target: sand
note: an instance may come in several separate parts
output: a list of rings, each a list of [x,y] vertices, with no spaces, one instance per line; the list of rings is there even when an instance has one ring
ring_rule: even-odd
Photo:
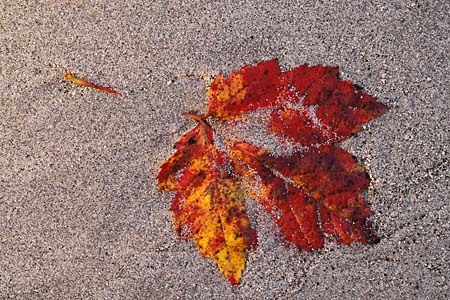
[[[448,1],[352,1],[290,1],[218,1],[214,4],[204,1],[39,1],[20,1],[2,0],[0,7],[0,299],[415,299],[448,299],[450,274],[450,188],[450,75],[450,6]],[[229,73],[243,65],[277,57],[284,70],[306,63],[313,64],[339,65],[342,78],[351,80],[390,107],[390,111],[367,125],[365,130],[342,144],[371,172],[372,185],[366,196],[375,214],[372,218],[382,242],[373,246],[354,245],[349,247],[329,243],[322,251],[306,253],[285,247],[272,233],[272,224],[267,216],[260,213],[253,217],[260,241],[256,252],[251,253],[240,285],[232,288],[212,262],[201,257],[192,242],[181,241],[174,233],[170,211],[171,193],[158,193],[155,179],[159,166],[173,151],[173,143],[196,123],[181,116],[182,111],[205,112],[208,81],[195,78]],[[123,91],[126,95],[121,97],[74,85],[62,79],[67,68],[87,79]]]

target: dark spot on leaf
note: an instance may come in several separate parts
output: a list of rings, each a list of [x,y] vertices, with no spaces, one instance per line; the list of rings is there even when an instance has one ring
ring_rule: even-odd
[[[196,139],[193,137],[191,137],[188,141],[188,145],[192,145],[192,144],[196,143]]]

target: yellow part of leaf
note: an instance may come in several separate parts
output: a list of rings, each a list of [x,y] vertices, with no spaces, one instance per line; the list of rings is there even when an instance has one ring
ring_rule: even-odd
[[[217,100],[217,105],[221,107],[225,107],[231,103],[239,103],[245,99],[247,92],[245,87],[243,83],[243,78],[242,74],[237,74],[232,77],[230,77],[226,82],[222,75],[218,75],[215,79],[213,83],[216,87],[215,89],[208,89],[208,97],[215,97]],[[215,113],[218,116],[222,115],[222,109],[216,108]]]
[[[256,233],[251,227],[246,210],[244,193],[241,189],[241,183],[227,171],[221,152],[214,147],[212,140],[212,129],[204,122],[200,121],[199,125],[180,140],[176,146],[177,152],[162,166],[158,177],[160,189],[175,190],[177,194],[171,208],[174,214],[174,223],[179,234],[184,237],[193,239],[199,252],[205,257],[211,258],[228,280],[234,285],[239,283],[246,261],[246,251],[254,246],[256,242]]]
[[[208,176],[204,181],[202,185],[191,191],[185,202],[186,207],[190,208],[191,215],[194,214],[196,218],[192,226],[195,242],[199,251],[206,257],[211,257],[222,273],[233,283],[238,283],[245,267],[246,257],[246,251],[249,247],[249,242],[242,230],[250,226],[248,219],[246,218],[245,211],[243,194],[236,182],[230,179],[220,180]]]

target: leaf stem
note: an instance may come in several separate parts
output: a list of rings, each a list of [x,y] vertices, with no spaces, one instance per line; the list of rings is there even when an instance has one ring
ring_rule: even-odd
[[[196,114],[185,112],[183,112],[182,115],[186,117],[197,121],[203,125],[208,127],[211,128],[211,126],[204,120],[204,116],[201,116]]]

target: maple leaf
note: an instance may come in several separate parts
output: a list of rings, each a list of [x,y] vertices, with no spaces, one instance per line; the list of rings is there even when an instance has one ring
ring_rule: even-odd
[[[245,266],[247,250],[256,248],[256,234],[249,221],[245,206],[245,192],[262,205],[278,226],[283,237],[298,248],[307,251],[323,248],[327,238],[331,238],[340,243],[348,245],[353,242],[373,244],[379,241],[368,218],[373,214],[360,193],[370,185],[368,175],[351,154],[333,144],[361,130],[361,125],[387,111],[387,107],[362,91],[350,82],[337,79],[338,68],[323,66],[303,66],[281,73],[278,60],[262,61],[254,67],[245,66],[225,78],[219,74],[213,81],[208,91],[209,108],[205,115],[184,114],[198,122],[197,126],[183,136],[175,145],[176,151],[161,167],[157,177],[159,190],[176,191],[171,208],[177,233],[187,239],[193,239],[202,256],[210,257],[233,285],[238,284]],[[267,133],[278,135],[281,144],[287,140],[299,145],[298,150],[286,155],[277,155],[264,148],[228,135],[223,148],[215,145],[213,128],[206,122],[208,118],[229,124],[241,119],[247,114],[264,109],[270,111],[266,124]]]

